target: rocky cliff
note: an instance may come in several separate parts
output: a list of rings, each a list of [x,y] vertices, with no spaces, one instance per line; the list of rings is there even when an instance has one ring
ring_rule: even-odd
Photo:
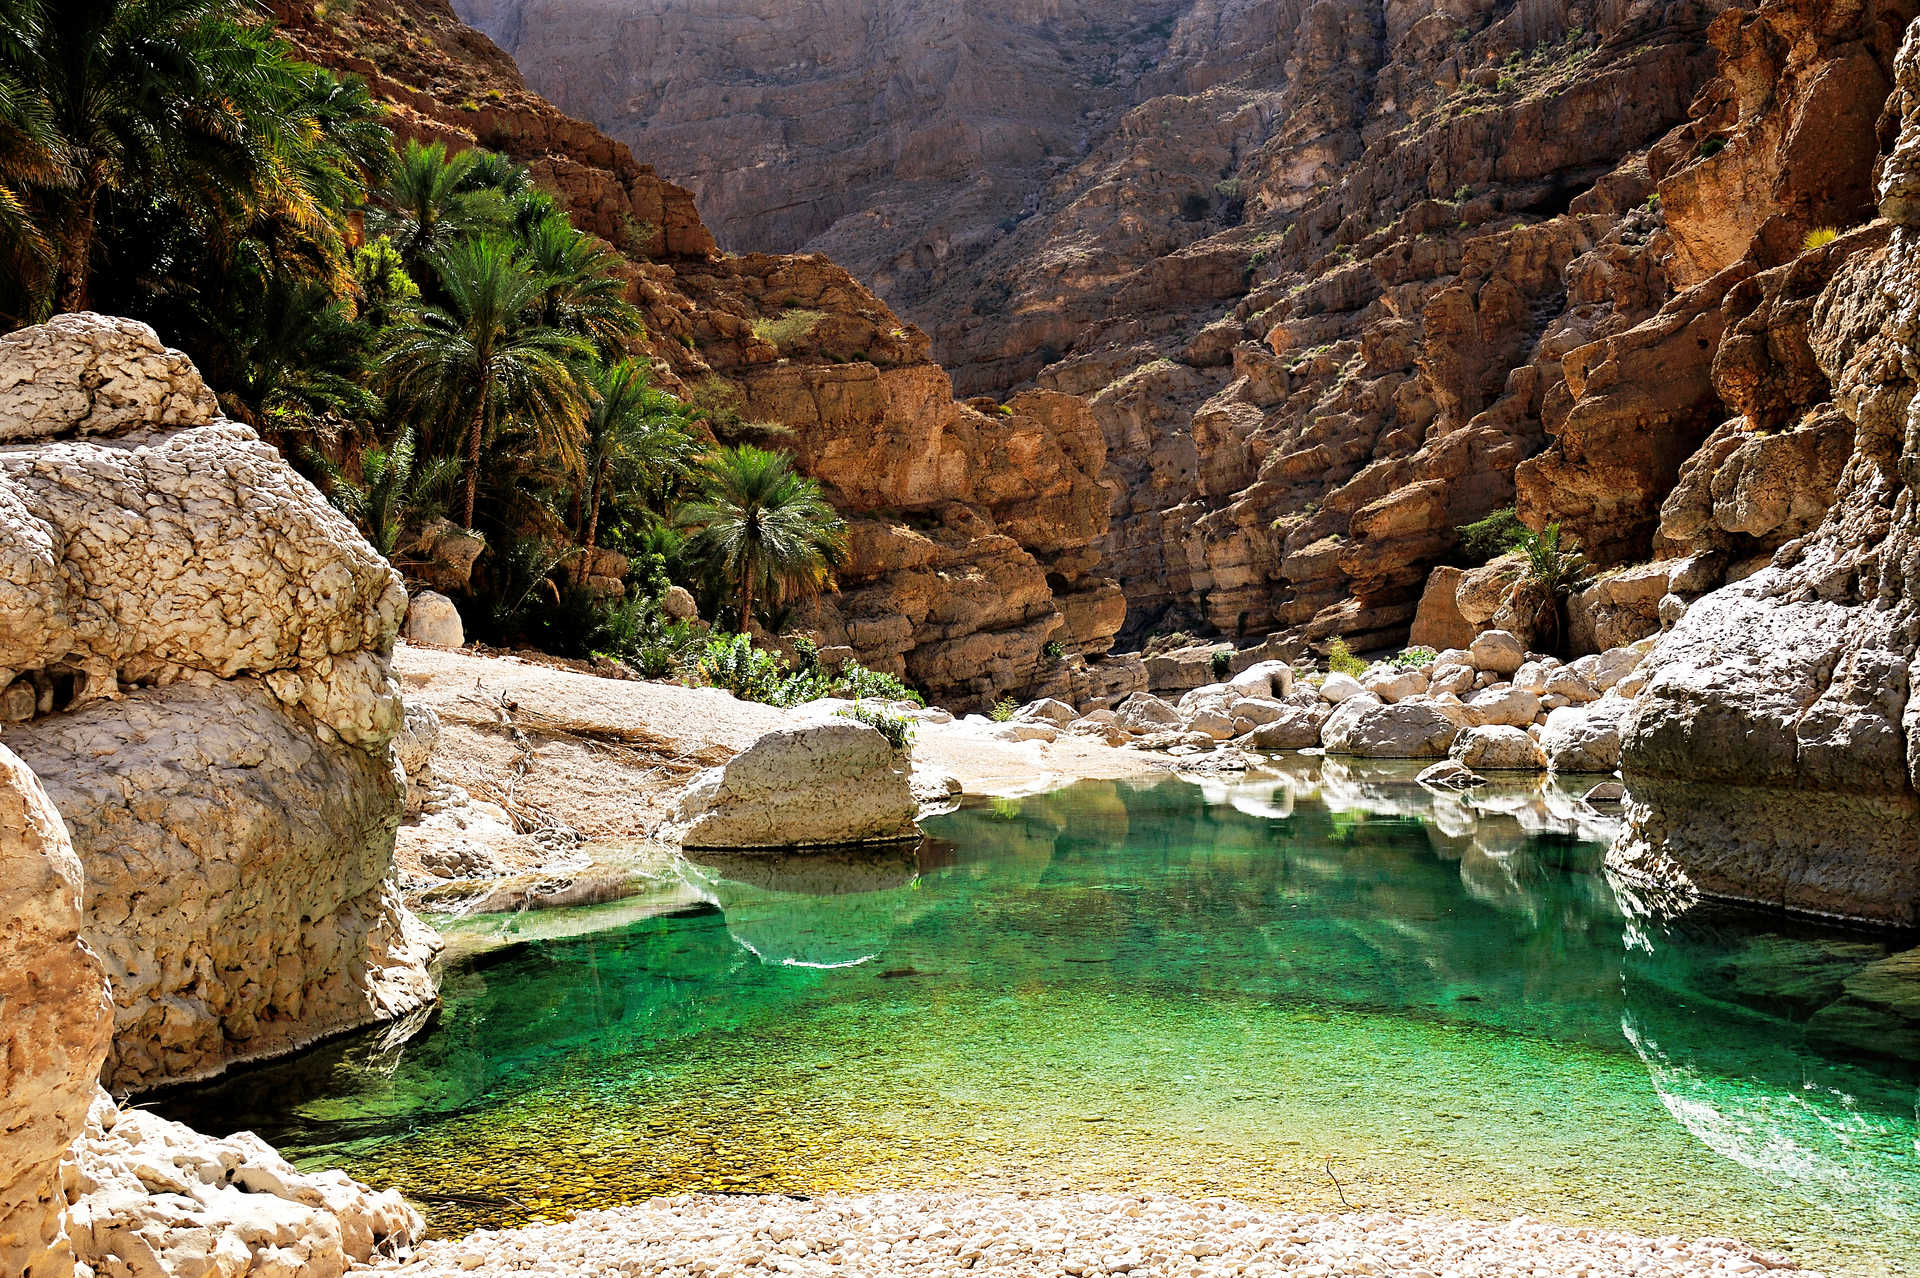
[[[30,767],[60,813],[86,875],[84,940],[103,958],[114,995],[114,1040],[104,1080],[127,1091],[212,1074],[237,1061],[284,1053],[327,1034],[412,1011],[434,998],[425,967],[433,939],[400,904],[391,869],[401,790],[389,742],[400,724],[400,703],[386,664],[406,597],[396,574],[331,506],[246,427],[222,420],[193,366],[141,324],[77,314],[0,339],[0,742]]]
[[[1404,639],[1431,568],[1454,554],[1457,525],[1511,503],[1536,527],[1561,520],[1603,567],[1710,547],[1724,562],[1685,581],[1690,595],[1805,529],[1824,505],[1846,449],[1831,417],[1774,444],[1709,436],[1773,381],[1761,338],[1773,303],[1747,276],[1787,264],[1809,232],[1862,222],[1894,48],[1911,4],[1611,0],[1182,0],[1109,5],[852,0],[770,18],[753,0],[609,5],[602,0],[472,0],[474,18],[503,36],[533,76],[694,184],[724,236],[828,249],[926,327],[962,389],[999,391],[1028,382],[1089,397],[1108,444],[1113,526],[1100,548],[1131,603],[1131,631],[1196,624],[1232,633],[1292,628],[1382,643]],[[1613,586],[1589,603],[1619,627],[1589,647],[1646,632],[1666,581]],[[1688,495],[1661,521],[1676,484]]]
[[[1743,415],[1723,428],[1734,449],[1702,449],[1726,470],[1741,451],[1815,447],[1837,454],[1837,491],[1823,517],[1800,517],[1801,527],[1759,571],[1694,603],[1652,653],[1644,700],[1625,733],[1626,764],[1634,802],[1610,863],[1628,874],[1682,889],[1795,909],[1910,925],[1920,920],[1920,707],[1914,696],[1920,661],[1920,540],[1913,503],[1920,472],[1920,430],[1912,411],[1920,367],[1920,29],[1908,29],[1880,136],[1895,145],[1877,168],[1880,221],[1741,281],[1725,309],[1737,315],[1713,365],[1715,381],[1738,393]],[[1769,29],[1764,14],[1741,29],[1764,49]],[[1712,509],[1738,487],[1713,480]],[[1876,66],[1854,57],[1856,80]]]
[[[402,134],[492,148],[521,161],[567,202],[578,223],[621,249],[631,261],[635,295],[647,317],[650,350],[670,386],[728,396],[744,420],[778,422],[804,470],[821,480],[851,526],[853,553],[832,595],[802,620],[873,667],[894,671],[949,702],[976,703],[1039,684],[1097,684],[1079,658],[1105,653],[1124,617],[1124,599],[1100,567],[1096,544],[1108,525],[1105,439],[1082,403],[1053,393],[957,404],[948,375],[929,358],[929,338],[897,316],[844,270],[819,256],[721,255],[695,211],[691,195],[635,161],[628,149],[528,91],[511,60],[485,37],[462,25],[442,0],[364,0],[327,9],[282,3],[276,13],[309,58],[365,77]],[[1052,642],[1067,653],[1064,665],[1044,655]]]

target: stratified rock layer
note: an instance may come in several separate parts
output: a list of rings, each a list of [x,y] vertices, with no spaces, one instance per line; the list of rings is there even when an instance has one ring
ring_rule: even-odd
[[[1913,691],[1920,660],[1920,527],[1916,527],[1913,486],[1920,477],[1920,423],[1911,410],[1920,375],[1920,215],[1911,197],[1920,187],[1920,36],[1910,30],[1899,56],[1890,119],[1899,125],[1898,146],[1883,168],[1879,195],[1892,232],[1863,232],[1836,243],[1804,329],[1820,387],[1831,385],[1831,406],[1850,426],[1852,448],[1831,509],[1815,532],[1788,542],[1765,569],[1694,603],[1648,658],[1646,690],[1624,729],[1624,756],[1631,794],[1628,825],[1610,861],[1626,873],[1711,894],[1808,911],[1908,924],[1920,920],[1920,708]]]
[[[73,1273],[74,1253],[65,1222],[62,1162],[84,1125],[112,1028],[105,975],[100,959],[82,942],[81,868],[60,817],[35,777],[13,753],[0,745],[0,916],[7,920],[0,934],[0,1091],[7,1107],[0,1119],[0,1273],[48,1278],[66,1278]]]
[[[0,490],[0,738],[37,773],[61,813],[86,872],[86,938],[106,959],[115,994],[115,1045],[104,1077],[116,1089],[134,1090],[203,1075],[419,1006],[434,996],[425,968],[431,937],[404,912],[388,881],[401,792],[390,744],[402,715],[387,663],[406,597],[397,576],[346,520],[246,427],[221,420],[192,366],[142,325],[78,314],[0,340]]]

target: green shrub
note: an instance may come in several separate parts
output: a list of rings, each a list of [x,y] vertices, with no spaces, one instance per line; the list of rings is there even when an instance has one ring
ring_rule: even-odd
[[[1435,660],[1438,654],[1431,647],[1417,646],[1402,651],[1392,658],[1391,662],[1396,668],[1404,670],[1418,670],[1424,668]]]
[[[1841,232],[1834,228],[1820,228],[1815,230],[1808,232],[1803,241],[1803,251],[1810,252],[1830,245],[1840,237]]]
[[[838,712],[841,716],[858,721],[877,730],[885,737],[896,752],[904,753],[909,750],[915,733],[915,723],[904,715],[859,703]]]
[[[1727,140],[1723,137],[1713,136],[1702,140],[1696,149],[1697,155],[1703,158],[1710,158],[1722,152],[1727,147]]]
[[[1518,547],[1527,532],[1512,506],[1492,512],[1480,520],[1455,528],[1460,535],[1463,553],[1478,564],[1483,564]]]
[[[1216,681],[1224,681],[1230,673],[1233,656],[1233,651],[1229,649],[1218,649],[1210,654],[1209,663],[1211,672]]]
[[[752,326],[754,336],[784,350],[809,337],[815,328],[826,316],[824,312],[797,308],[784,311],[777,317],[764,317],[755,321]]]
[[[1049,641],[1042,646],[1041,655],[1044,661],[1051,665],[1058,665],[1066,659],[1066,651],[1063,645],[1058,641]]]
[[[1336,636],[1329,643],[1327,651],[1328,668],[1330,673],[1348,675],[1356,678],[1367,669],[1366,663],[1354,655],[1343,637]]]
[[[1011,721],[1019,708],[1018,703],[1009,697],[995,703],[989,711],[989,716],[993,721],[1002,723]]]
[[[773,703],[786,680],[786,673],[773,654],[754,647],[750,637],[744,634],[712,636],[696,662],[696,674],[707,685],[720,688],[743,700]]]
[[[840,669],[832,684],[834,694],[855,698],[870,698],[895,701],[905,701],[924,706],[924,698],[895,675],[868,669],[856,661],[849,660]]]

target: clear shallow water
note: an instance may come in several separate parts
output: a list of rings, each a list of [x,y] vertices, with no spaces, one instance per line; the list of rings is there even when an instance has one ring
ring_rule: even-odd
[[[1468,804],[1432,796],[1393,772],[1358,775],[1334,765],[1230,786],[1096,784],[938,818],[920,849],[878,856],[709,859],[686,863],[651,918],[635,906],[523,922],[583,934],[526,941],[454,964],[438,1021],[401,1047],[368,1035],[164,1100],[160,1109],[214,1131],[252,1127],[307,1165],[333,1165],[422,1197],[436,1226],[451,1232],[686,1190],[793,1192],[941,1184],[1155,1187],[1305,1207],[1369,1206],[1614,1224],[1651,1232],[1734,1233],[1843,1273],[1920,1272],[1920,1149],[1916,1149],[1916,1022],[1886,1009],[1890,997],[1920,1017],[1920,986],[1887,960],[1915,942],[1713,912],[1668,925],[1640,914],[1595,869],[1603,833],[1565,801],[1505,791]]]

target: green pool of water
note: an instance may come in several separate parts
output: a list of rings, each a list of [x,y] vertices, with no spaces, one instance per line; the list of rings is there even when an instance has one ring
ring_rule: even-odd
[[[1915,1104],[1920,990],[1901,982],[1899,954],[1916,942],[1703,910],[1663,923],[1597,873],[1604,830],[1563,796],[1500,790],[1469,802],[1433,797],[1396,772],[1357,775],[1333,763],[1233,784],[1095,784],[939,817],[922,847],[888,854],[690,860],[647,910],[521,920],[541,935],[460,959],[444,976],[445,1009],[410,1042],[367,1034],[162,1101],[162,1110],[210,1129],[254,1128],[306,1166],[332,1165],[419,1197],[440,1230],[522,1221],[678,1191],[795,1192],[922,1185],[1152,1187],[1316,1209],[1348,1205],[1618,1225],[1651,1232],[1739,1235],[1840,1273],[1920,1272],[1920,1170]]]

